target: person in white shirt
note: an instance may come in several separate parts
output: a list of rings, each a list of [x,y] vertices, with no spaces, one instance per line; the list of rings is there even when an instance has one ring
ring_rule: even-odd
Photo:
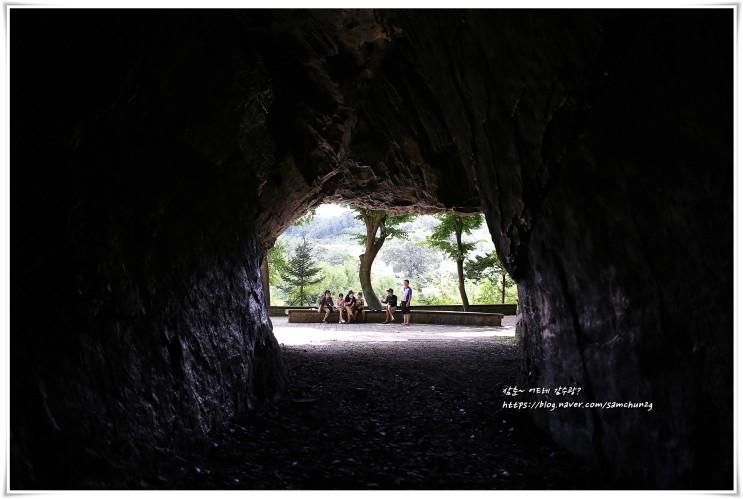
[[[401,309],[403,316],[403,325],[407,326],[411,325],[410,323],[411,313],[410,308],[410,304],[412,300],[412,290],[409,285],[409,280],[405,279],[403,282],[403,291],[401,299]]]
[[[339,324],[347,322],[343,319],[343,312],[345,308],[344,294],[340,293],[337,300],[336,301],[336,307],[338,311],[339,315]]]

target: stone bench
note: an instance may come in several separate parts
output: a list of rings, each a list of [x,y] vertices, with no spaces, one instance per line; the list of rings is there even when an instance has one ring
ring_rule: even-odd
[[[470,305],[469,312],[496,313],[501,313],[505,315],[517,315],[517,304],[513,303],[511,304],[499,304],[477,305]],[[452,304],[448,305],[415,305],[411,307],[412,311],[447,311],[458,312],[462,311],[461,305]],[[290,310],[308,310],[308,307],[286,306],[268,306],[270,316],[286,316]]]
[[[317,313],[316,309],[300,308],[287,308],[285,309],[284,310],[284,315],[288,316],[290,311],[299,311],[304,312],[313,311]]]
[[[411,323],[426,324],[452,325],[473,326],[501,326],[501,321],[504,315],[499,313],[470,312],[452,311],[433,311],[411,310]],[[383,322],[386,314],[382,311],[364,311],[364,322]],[[395,318],[395,323],[402,323],[402,314],[399,309],[394,312]]]
[[[321,323],[326,312],[319,312],[315,309],[287,309],[285,313],[288,317],[288,323]],[[331,311],[327,320],[329,322],[338,322],[339,318],[338,311]],[[363,316],[364,310],[359,317],[358,322],[363,322]],[[345,321],[347,315],[344,310],[343,316]]]
[[[472,312],[438,311],[429,311],[411,310],[411,322],[421,324],[455,325],[470,326],[500,326],[504,314],[496,313]],[[320,323],[325,314],[312,309],[287,309],[288,323]],[[375,323],[382,323],[385,319],[384,311],[363,310],[358,322]],[[328,318],[328,322],[338,322],[338,311],[332,311]],[[395,323],[402,323],[402,314],[398,309],[395,313]]]

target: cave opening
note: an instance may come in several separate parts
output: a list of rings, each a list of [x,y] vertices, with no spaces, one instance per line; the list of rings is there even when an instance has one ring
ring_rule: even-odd
[[[727,489],[733,476],[732,317],[732,8],[643,11],[409,11],[401,10],[73,11],[12,8],[11,13],[11,218],[10,485],[13,489],[82,488],[673,488]],[[281,345],[274,337],[261,266],[278,236],[300,216],[323,201],[394,213],[483,213],[497,254],[518,288],[520,318],[513,335],[451,338],[418,336],[413,325],[405,342],[355,342],[354,348],[334,349],[333,341]],[[595,404],[652,403],[652,410],[628,405],[548,409],[527,404],[546,400],[541,392],[518,393],[520,389],[578,389],[580,402]]]
[[[435,311],[435,314],[418,314],[416,318],[428,325],[461,325],[460,333],[470,333],[474,336],[493,334],[513,336],[517,309],[517,289],[497,255],[481,213],[417,213],[408,207],[403,215],[346,204],[320,203],[302,215],[276,239],[264,258],[261,267],[264,291],[275,334],[278,326],[282,333],[277,338],[293,343],[315,339],[327,341],[321,333],[340,332],[337,328],[315,328],[311,323],[347,324],[348,314],[347,293],[354,293],[354,322],[367,325],[393,323],[403,316],[396,293],[403,294],[405,284],[409,286],[416,304],[411,307],[415,312]],[[404,336],[384,339],[373,334],[375,327],[349,329],[341,337],[351,341],[405,341]],[[485,314],[507,316],[507,328],[500,323],[502,318]],[[324,297],[327,301],[322,307],[319,303]],[[461,310],[478,314],[460,314]],[[287,328],[287,323],[300,323]]]
[[[333,301],[338,296],[335,292],[353,289],[370,295],[363,301],[364,309],[382,310],[386,289],[400,294],[402,281],[406,279],[415,293],[418,305],[450,310],[496,311],[498,307],[481,306],[500,304],[510,312],[518,301],[518,289],[497,254],[482,212],[458,213],[447,211],[419,213],[408,207],[402,214],[346,204],[320,203],[299,217],[273,241],[261,266],[265,296],[272,315],[276,306],[299,307],[315,306],[323,289],[331,290]],[[305,280],[312,280],[298,297],[282,280],[287,276],[287,265],[300,246],[303,253],[295,262],[312,267],[310,276],[294,275],[299,285],[305,286]]]

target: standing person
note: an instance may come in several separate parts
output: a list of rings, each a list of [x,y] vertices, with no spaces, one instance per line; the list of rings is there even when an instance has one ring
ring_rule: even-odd
[[[342,293],[340,293],[337,300],[336,301],[336,307],[338,311],[339,315],[339,324],[342,323],[346,323],[343,319],[343,312],[345,304],[344,299],[344,297]]]
[[[353,310],[356,300],[354,292],[350,289],[344,300],[344,306],[346,310],[347,314],[347,319],[349,324],[352,323]]]
[[[325,315],[322,321],[325,324],[330,313],[333,309],[333,301],[331,292],[328,290],[326,290],[323,295],[320,299],[318,303],[318,312],[320,313],[325,312]]]
[[[395,320],[393,313],[394,313],[394,309],[397,305],[397,297],[394,293],[394,290],[391,288],[387,290],[387,296],[381,299],[381,303],[386,305],[385,310],[385,321],[381,324],[387,324]]]
[[[412,290],[409,285],[409,280],[405,279],[403,282],[403,291],[401,301],[401,307],[403,315],[403,325],[408,326],[410,325],[410,321],[411,315],[410,306],[412,299]]]

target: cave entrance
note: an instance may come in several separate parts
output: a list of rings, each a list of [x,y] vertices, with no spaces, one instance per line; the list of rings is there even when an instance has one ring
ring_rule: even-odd
[[[54,483],[75,490],[106,482],[140,487],[141,472],[153,472],[149,482],[165,488],[154,465],[161,457],[210,438],[249,408],[279,398],[285,385],[281,349],[274,338],[259,268],[269,247],[296,218],[325,200],[391,213],[486,213],[492,239],[519,287],[518,349],[515,338],[489,337],[458,341],[455,349],[437,341],[357,342],[358,350],[306,343],[282,350],[292,388],[291,409],[263,420],[276,431],[247,433],[240,446],[226,442],[215,450],[243,474],[201,474],[202,465],[172,488],[228,486],[345,488],[572,488],[569,478],[590,489],[589,480],[549,448],[528,447],[529,431],[518,432],[515,413],[499,409],[501,387],[520,376],[528,387],[579,386],[587,402],[649,401],[654,410],[531,411],[531,416],[562,445],[602,465],[629,486],[728,489],[734,460],[733,272],[734,88],[736,10],[714,9],[612,10],[322,9],[79,11],[12,9],[9,140],[13,177],[10,368],[12,482],[36,491]],[[368,298],[382,294],[371,268]],[[563,480],[544,479],[555,471]]]
[[[415,304],[462,310],[465,305],[516,304],[518,290],[495,253],[495,248],[482,215],[478,213],[464,215],[443,212],[437,214],[412,212],[401,215],[388,215],[382,210],[368,210],[344,204],[324,203],[303,214],[276,239],[267,260],[269,274],[271,306],[299,307],[315,305],[317,297],[326,289],[345,294],[350,288],[358,293],[365,287],[361,256],[371,252],[370,284],[376,294],[366,298],[366,305],[380,309],[380,300],[389,288],[399,293],[402,281],[408,279],[415,294]],[[293,257],[296,263],[308,264],[311,274],[292,272],[287,264]],[[461,254],[464,295],[459,287],[458,262]],[[302,290],[287,280],[294,276],[301,284],[308,283]],[[366,245],[368,232],[374,232],[374,241]]]
[[[314,309],[316,298],[329,289],[333,298],[362,289],[364,255],[369,237],[382,237],[369,270],[372,292],[399,291],[403,278],[410,281],[416,306],[467,315],[488,306],[512,306],[515,313],[517,292],[509,276],[505,293],[498,287],[503,281],[493,260],[496,250],[480,213],[408,212],[379,223],[379,213],[343,204],[322,204],[300,216],[276,240],[262,267],[268,272],[273,332],[281,348],[289,395],[283,406],[250,414],[237,429],[237,442],[258,463],[265,447],[275,450],[276,473],[261,479],[272,487],[332,488],[481,487],[521,487],[535,484],[564,485],[574,477],[591,481],[585,466],[537,432],[524,414],[503,407],[502,386],[516,382],[521,355],[515,334],[516,313],[506,314],[499,326],[482,326],[418,323],[414,307],[412,327],[378,320],[353,323],[317,322],[322,314]],[[290,322],[287,312],[304,314],[308,322]],[[458,271],[464,271],[465,299],[458,288]],[[458,265],[456,244],[459,239],[466,253]],[[452,218],[464,227],[458,237]],[[308,286],[300,292],[296,289],[300,281]]]
[[[395,214],[346,204],[326,203],[312,208],[303,214],[279,236],[268,252],[262,268],[275,334],[280,341],[292,344],[329,341],[423,341],[429,335],[439,333],[455,338],[469,338],[487,335],[513,335],[517,296],[516,286],[499,260],[483,217],[480,213],[462,214],[448,212]],[[399,328],[394,327],[395,335],[381,335],[377,325],[392,325],[402,313],[398,306],[390,307],[390,314],[384,313],[388,302],[397,303],[406,279],[414,296],[412,312],[428,324],[417,324],[413,335],[400,334]],[[506,313],[504,324],[487,321],[488,317],[478,315],[479,323],[468,322],[471,317],[458,315],[463,311],[483,313]],[[354,327],[342,327],[348,319],[347,300],[352,290],[358,311],[353,314]],[[310,314],[299,311],[315,310],[327,290],[330,307],[327,313]],[[314,324],[320,315],[326,323]],[[437,314],[421,315],[433,311]]]
[[[512,306],[515,313],[517,292],[509,276],[505,292],[498,287],[503,281],[493,260],[495,249],[483,218],[479,213],[434,212],[394,214],[380,223],[380,212],[342,204],[322,204],[301,214],[276,240],[262,266],[268,275],[273,333],[281,348],[289,395],[283,405],[249,414],[236,429],[236,442],[251,461],[264,465],[262,447],[272,447],[275,473],[259,479],[268,486],[279,488],[381,488],[481,486],[521,487],[534,484],[565,485],[574,478],[591,480],[584,465],[537,433],[525,414],[504,408],[503,385],[515,383],[521,359],[515,333],[516,313],[506,314],[499,326],[487,326],[417,323],[416,313],[427,308],[454,314],[469,314],[488,306]],[[363,264],[370,237],[381,238],[369,269],[372,292],[380,297],[387,288],[399,295],[402,279],[410,280],[414,301],[412,327],[377,320],[352,323],[318,322],[322,314],[314,309],[316,299],[329,289],[333,298],[362,290]],[[308,322],[290,322],[287,312],[301,314]],[[462,261],[457,263],[457,240],[465,247]],[[460,269],[464,274],[464,298],[458,286]]]

